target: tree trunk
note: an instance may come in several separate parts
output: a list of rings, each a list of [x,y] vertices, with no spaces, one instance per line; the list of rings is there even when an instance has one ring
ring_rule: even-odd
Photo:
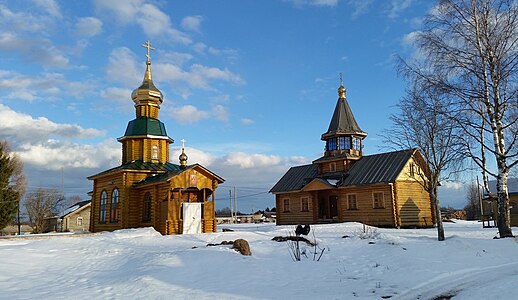
[[[510,224],[509,198],[508,195],[507,182],[508,176],[507,172],[499,172],[499,176],[497,178],[497,182],[496,186],[497,192],[497,197],[498,211],[497,224],[500,238],[514,237],[513,236]],[[499,171],[500,169],[500,162],[499,164]]]
[[[435,188],[431,191],[430,195],[434,204],[435,215],[437,227],[438,235],[438,241],[443,241],[445,240],[443,223],[442,220],[441,209],[439,200],[437,196],[437,188]]]

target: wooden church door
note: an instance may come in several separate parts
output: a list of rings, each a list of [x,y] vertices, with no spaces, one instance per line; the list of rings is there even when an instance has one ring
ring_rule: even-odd
[[[185,202],[182,204],[183,214],[183,234],[189,234],[202,233],[202,207],[202,203],[191,203]]]

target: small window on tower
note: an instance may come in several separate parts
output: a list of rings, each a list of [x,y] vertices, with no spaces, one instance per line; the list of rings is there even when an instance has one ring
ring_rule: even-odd
[[[153,147],[152,145],[152,159],[158,159],[158,146],[154,145]]]

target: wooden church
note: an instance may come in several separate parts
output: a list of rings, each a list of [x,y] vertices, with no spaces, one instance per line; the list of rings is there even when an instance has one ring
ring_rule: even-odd
[[[204,232],[216,232],[215,203],[215,194],[217,186],[225,180],[199,164],[188,165],[183,144],[178,164],[169,163],[169,147],[174,141],[167,135],[165,126],[158,118],[159,110],[163,100],[163,95],[155,86],[152,79],[150,56],[151,45],[148,40],[145,45],[147,52],[146,68],[142,84],[131,94],[137,117],[129,122],[124,135],[117,140],[122,144],[122,160],[121,165],[88,177],[93,183],[90,228],[90,232],[109,231],[126,228],[151,227],[163,234],[199,233]]]
[[[429,195],[419,182],[429,171],[427,164],[418,150],[413,149],[370,155],[363,155],[363,140],[367,135],[358,125],[346,99],[346,90],[341,82],[338,92],[339,97],[328,130],[320,137],[325,143],[324,155],[307,165],[295,166],[289,169],[270,191],[275,195],[277,220],[277,225],[300,224],[313,224],[337,222],[357,222],[382,227],[430,227],[434,225],[433,206]]]

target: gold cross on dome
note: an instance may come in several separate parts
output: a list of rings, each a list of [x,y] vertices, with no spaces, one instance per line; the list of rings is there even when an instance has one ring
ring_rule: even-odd
[[[145,44],[141,45],[146,48],[147,48],[147,52],[146,57],[147,57],[147,61],[150,62],[150,50],[155,50],[155,48],[151,47],[151,43],[148,39]]]
[[[185,148],[185,144],[186,140],[184,139],[181,140],[182,144],[182,148]]]
[[[340,86],[344,85],[343,84],[342,72],[340,72]]]

